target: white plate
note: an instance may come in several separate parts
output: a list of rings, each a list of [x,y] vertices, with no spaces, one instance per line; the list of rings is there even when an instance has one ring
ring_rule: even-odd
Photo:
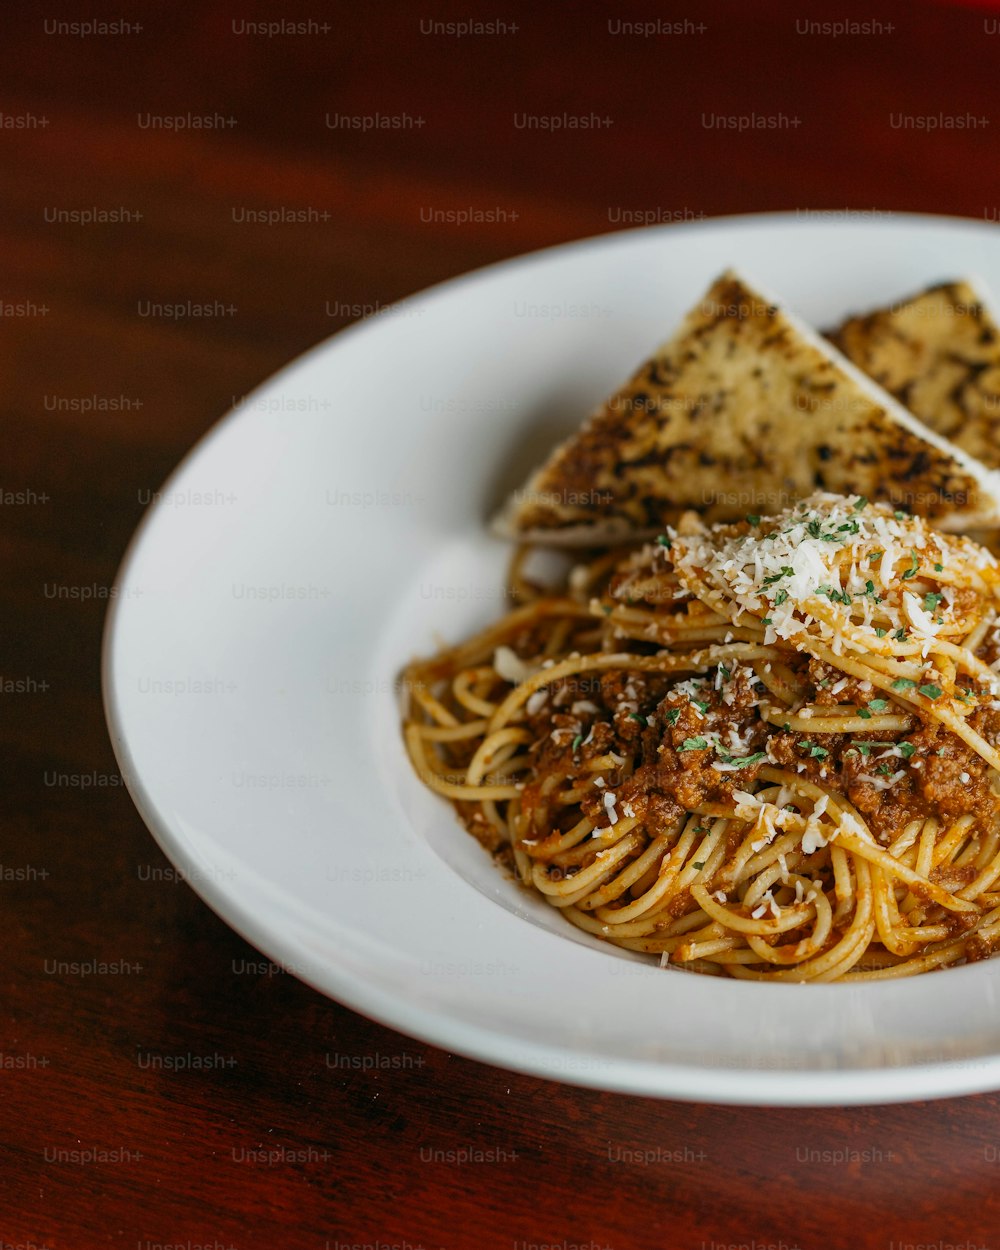
[[[662,970],[582,935],[506,878],[458,823],[449,806],[415,781],[402,749],[393,681],[406,658],[465,635],[499,615],[506,549],[484,533],[484,518],[539,456],[643,359],[722,268],[734,263],[820,326],[949,276],[979,273],[1000,290],[1000,232],[984,223],[905,216],[860,223],[779,215],[628,232],[545,251],[449,282],[332,338],[276,375],[212,430],[176,471],[146,516],[122,566],[105,639],[105,701],[118,761],[139,810],[167,855],[208,903],[255,946],[321,991],[399,1030],[491,1063],[576,1083],[683,1099],[777,1104],[883,1102],[1000,1088],[1000,960],[893,983],[837,986],[758,985]]]

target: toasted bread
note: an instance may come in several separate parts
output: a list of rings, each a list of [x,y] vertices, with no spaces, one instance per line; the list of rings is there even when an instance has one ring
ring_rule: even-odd
[[[943,283],[870,313],[849,318],[830,337],[848,358],[906,406],[920,420],[992,469],[1000,469],[1000,328],[987,308],[983,296],[968,280]]]
[[[825,340],[731,270],[722,275],[687,316],[678,331],[550,457],[510,499],[492,525],[496,533],[507,538],[565,545],[600,545],[656,535],[684,510],[695,509],[711,522],[776,510],[819,489],[890,501],[900,508],[923,515],[945,530],[1000,524],[1000,478],[924,425]]]

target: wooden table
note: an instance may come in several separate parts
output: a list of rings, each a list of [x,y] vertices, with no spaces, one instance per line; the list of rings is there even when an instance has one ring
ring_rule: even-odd
[[[473,266],[642,219],[679,220],[765,209],[922,210],[998,219],[998,16],[980,8],[842,2],[826,17],[883,23],[871,34],[801,33],[795,7],[772,2],[612,7],[503,3],[478,15],[501,28],[472,35],[423,27],[469,19],[473,4],[294,5],[307,33],[249,33],[282,6],[153,0],[136,5],[25,6],[3,13],[0,155],[4,655],[3,916],[0,1247],[266,1247],[656,1247],[700,1250],[1000,1244],[1000,1096],[844,1111],[735,1109],[623,1097],[511,1074],[413,1042],[330,1002],[260,961],[168,868],[122,787],[103,723],[98,654],[109,585],[146,501],[181,455],[241,395],[291,357],[363,313]],[[526,115],[592,117],[591,128],[550,133],[518,124]],[[725,130],[703,124],[706,115],[787,117],[772,129]],[[892,116],[985,118],[961,129],[899,129]],[[58,27],[97,16],[142,27],[107,35]],[[206,317],[146,315],[150,304],[217,303]],[[385,130],[342,120],[375,116],[410,119]],[[627,34],[621,22],[674,23]],[[461,209],[497,211],[463,223]]]

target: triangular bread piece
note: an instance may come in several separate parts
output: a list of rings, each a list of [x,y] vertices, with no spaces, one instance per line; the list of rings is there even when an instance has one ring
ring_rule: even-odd
[[[492,526],[503,537],[549,544],[598,545],[655,535],[683,510],[694,508],[711,521],[777,510],[817,489],[865,495],[926,516],[943,529],[1000,524],[1000,479],[918,421],[826,341],[731,270],[716,281],[669,341],[514,493]]]
[[[847,319],[830,337],[847,357],[899,400],[920,420],[992,469],[1000,469],[1000,329],[987,307],[984,294],[967,280],[942,283],[868,314]]]

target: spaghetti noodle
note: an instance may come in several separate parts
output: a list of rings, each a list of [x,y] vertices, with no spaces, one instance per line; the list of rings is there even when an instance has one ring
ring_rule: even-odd
[[[517,607],[479,636],[407,668],[405,738],[413,766],[427,785],[453,802],[467,828],[575,926],[622,947],[659,956],[663,965],[740,978],[820,982],[898,977],[987,957],[1000,947],[1000,568],[991,553],[968,539],[936,533],[922,520],[861,499],[819,494],[775,516],[707,529],[691,515],[651,546],[600,553],[573,569],[561,593],[532,584],[520,552],[511,571]]]

